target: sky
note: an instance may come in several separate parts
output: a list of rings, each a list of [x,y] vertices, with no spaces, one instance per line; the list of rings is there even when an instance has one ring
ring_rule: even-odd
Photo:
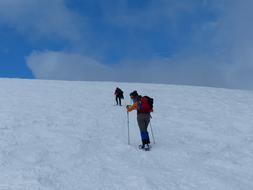
[[[209,86],[231,88],[253,89],[253,62],[253,38],[252,13],[253,1],[249,0],[144,0],[46,0],[24,0],[20,1],[10,0],[0,0],[0,77],[64,80],[143,82],[177,84]]]

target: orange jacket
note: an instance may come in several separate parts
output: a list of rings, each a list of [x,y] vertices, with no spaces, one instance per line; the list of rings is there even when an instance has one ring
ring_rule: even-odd
[[[134,102],[131,106],[127,108],[127,112],[130,112],[136,109],[137,109],[138,102],[136,102],[138,101]]]

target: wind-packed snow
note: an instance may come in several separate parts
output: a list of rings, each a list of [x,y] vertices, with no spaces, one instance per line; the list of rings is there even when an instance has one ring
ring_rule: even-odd
[[[247,91],[184,86],[145,84],[102,82],[75,82],[5,79],[0,79],[0,190],[128,190],[132,189],[145,190],[253,190],[253,92]],[[127,144],[127,117],[125,105],[130,103],[129,92],[136,90],[143,95],[148,95],[154,98],[154,111],[151,122],[156,144],[152,144],[152,150],[148,152],[139,150],[140,138],[135,111],[129,114],[130,124],[130,145]],[[122,107],[114,106],[115,102],[113,92],[118,85],[124,91],[125,99]]]

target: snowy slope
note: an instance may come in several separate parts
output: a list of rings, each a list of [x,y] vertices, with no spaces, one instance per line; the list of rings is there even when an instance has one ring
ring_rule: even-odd
[[[0,190],[99,190],[128,190],[132,189],[145,190],[253,190],[253,92],[210,88],[165,85],[100,82],[73,82],[30,80],[0,79]],[[133,90],[152,96],[155,100],[152,126],[156,142],[150,152],[140,151],[137,147],[140,141],[135,112],[130,113],[130,130],[131,144],[127,145],[127,116],[124,106],[120,107],[114,106],[113,90],[118,86],[125,91],[125,99],[124,104],[129,104],[128,94]]]

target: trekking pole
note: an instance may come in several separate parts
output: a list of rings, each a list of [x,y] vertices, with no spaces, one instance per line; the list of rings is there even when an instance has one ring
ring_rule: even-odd
[[[130,141],[129,128],[129,112],[127,112],[127,119],[128,133],[128,145],[130,145]]]
[[[155,140],[152,128],[151,122],[150,120],[150,125],[151,133],[153,140],[153,141],[155,145]]]

